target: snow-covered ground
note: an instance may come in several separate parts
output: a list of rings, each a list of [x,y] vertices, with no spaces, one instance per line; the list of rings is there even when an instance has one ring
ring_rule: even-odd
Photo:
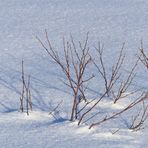
[[[29,147],[30,148],[39,148],[43,147],[48,148],[56,147],[61,148],[73,148],[77,147],[79,148],[88,147],[105,148],[109,147],[122,148],[120,147],[127,148],[141,148],[146,147],[146,140],[147,142],[146,134],[137,133],[133,133],[130,131],[122,129],[118,134],[112,135],[110,131],[103,131],[95,132],[95,130],[88,130],[88,126],[81,127],[77,127],[76,123],[72,123],[68,121],[60,121],[54,122],[47,114],[47,112],[42,112],[36,111],[38,112],[33,112],[29,117],[26,115],[18,113],[0,114],[0,128],[1,132],[0,137],[1,148],[10,148],[14,147],[23,148]]]
[[[87,125],[78,127],[76,122],[70,122],[68,121],[72,95],[64,84],[59,79],[64,76],[62,73],[48,57],[35,37],[38,36],[44,40],[44,30],[47,29],[51,40],[56,47],[61,47],[63,36],[69,38],[71,33],[76,40],[83,40],[89,30],[89,45],[95,46],[97,41],[101,41],[105,45],[106,53],[106,64],[110,63],[121,48],[123,42],[125,42],[126,52],[128,61],[126,61],[125,69],[130,69],[129,65],[135,61],[135,57],[142,38],[145,49],[148,49],[148,0],[0,0],[0,148],[40,148],[44,147],[51,148],[70,148],[74,147],[87,148],[105,148],[109,147],[116,148],[147,148],[148,130],[147,126],[143,131],[133,132],[129,131],[123,124],[119,125],[115,122],[111,122],[110,127],[88,129]],[[33,96],[33,112],[28,116],[24,113],[18,112],[19,106],[19,100],[21,89],[21,60],[24,59],[25,72],[31,75],[31,85]],[[140,64],[134,85],[135,89],[142,88],[148,91],[148,78],[146,69]],[[47,113],[58,104],[62,99],[64,102],[60,107],[60,117],[57,121]],[[122,105],[111,106],[109,102],[102,102],[102,108],[107,108],[121,109]],[[97,83],[93,79],[92,84],[92,88],[96,93],[99,87]],[[112,135],[110,130],[116,130],[116,125],[121,128],[117,133]]]

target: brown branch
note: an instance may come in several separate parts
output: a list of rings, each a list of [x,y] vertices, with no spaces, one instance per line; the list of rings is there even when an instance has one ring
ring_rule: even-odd
[[[144,94],[143,92],[142,95],[140,95],[137,99],[130,103],[127,107],[116,113],[114,113],[110,116],[105,116],[101,121],[94,123],[91,124],[89,128],[90,129],[95,126],[98,125],[99,125],[109,120],[113,119],[118,116],[125,112],[126,111],[132,108],[136,105],[142,102],[147,99],[148,99],[148,93]]]
[[[93,109],[94,109],[97,104],[104,98],[107,93],[108,92],[105,92],[94,105],[90,108],[84,113],[82,115],[79,120],[78,125],[80,125],[84,117]]]

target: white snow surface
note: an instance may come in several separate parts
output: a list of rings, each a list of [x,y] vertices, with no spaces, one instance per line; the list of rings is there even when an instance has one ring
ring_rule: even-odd
[[[95,46],[97,41],[101,41],[105,45],[106,53],[106,64],[113,60],[121,48],[123,42],[125,42],[126,53],[128,61],[126,61],[125,69],[130,70],[129,63],[133,63],[135,59],[141,39],[143,40],[144,46],[148,50],[148,0],[0,0],[0,148],[76,148],[137,148],[147,148],[148,130],[147,121],[145,129],[137,132],[132,132],[123,124],[112,120],[110,124],[103,127],[95,127],[89,130],[87,125],[77,126],[77,122],[70,122],[69,120],[72,95],[67,87],[59,79],[64,77],[62,72],[48,56],[42,48],[39,42],[37,41],[36,36],[40,37],[44,42],[45,38],[44,30],[47,29],[51,41],[58,50],[62,45],[62,37],[69,39],[71,34],[76,41],[83,40],[87,32],[89,32],[89,44]],[[21,60],[24,59],[25,74],[31,74],[31,87],[33,95],[32,99],[33,103],[33,112],[28,116],[24,113],[19,112],[19,99],[21,91]],[[148,90],[148,78],[147,73],[142,64],[139,67],[135,82],[132,87]],[[100,104],[101,110],[121,109],[126,106],[125,102],[114,105],[110,102],[105,101]],[[53,109],[62,99],[64,103],[60,107],[60,111],[57,121],[53,116],[49,115],[49,111]],[[99,87],[96,79],[92,81],[92,88],[96,93]],[[119,127],[119,131],[113,135],[111,131],[117,131]],[[89,95],[93,94],[91,91]],[[93,49],[90,51],[93,53]]]

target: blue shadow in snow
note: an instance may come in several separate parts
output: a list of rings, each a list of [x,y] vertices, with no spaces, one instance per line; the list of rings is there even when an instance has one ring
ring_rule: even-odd
[[[66,121],[70,121],[68,119],[61,118],[53,120],[50,124],[56,124],[61,123]]]

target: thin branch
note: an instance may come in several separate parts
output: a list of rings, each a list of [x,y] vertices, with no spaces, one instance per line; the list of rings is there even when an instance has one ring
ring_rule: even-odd
[[[98,125],[99,125],[109,120],[113,119],[118,116],[130,109],[137,105],[138,104],[146,100],[147,98],[148,100],[148,93],[144,94],[143,92],[137,99],[132,102],[125,108],[118,112],[114,113],[110,116],[105,116],[102,120],[98,121],[100,122],[92,123],[89,128],[90,129],[95,126]]]

